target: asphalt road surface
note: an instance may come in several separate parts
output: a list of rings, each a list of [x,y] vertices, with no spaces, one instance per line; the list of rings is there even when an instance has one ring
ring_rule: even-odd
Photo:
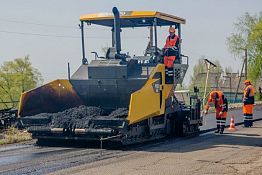
[[[262,175],[262,121],[257,121],[254,128],[243,128],[238,125],[238,131],[231,133],[227,132],[223,135],[210,133],[189,139],[175,140],[168,140],[164,143],[159,144],[152,147],[143,149],[144,150],[130,151],[129,155],[116,158],[112,158],[59,171],[51,174],[58,175],[70,174],[75,175],[105,175],[149,175],[198,175],[211,174],[244,175],[248,174],[257,175]]]
[[[239,131],[233,134],[225,133],[225,135],[215,135],[212,133],[205,133],[198,137],[190,138],[181,138],[173,139],[140,145],[135,147],[125,148],[125,150],[112,150],[106,149],[102,150],[102,155],[98,148],[53,147],[42,147],[34,145],[34,141],[26,143],[9,145],[0,147],[0,174],[45,174],[49,173],[68,174],[101,174],[106,174],[105,171],[109,174],[178,174],[206,174],[241,173],[241,167],[248,167],[257,167],[260,171],[250,170],[251,173],[256,174],[262,172],[261,168],[262,138],[262,122],[257,121],[254,128],[239,128]],[[216,124],[214,114],[211,114],[206,117],[206,124],[200,129],[204,130],[214,128]],[[229,116],[234,114],[236,122],[242,122],[242,113],[240,109],[229,112]],[[255,119],[262,118],[262,110],[260,106],[254,112]],[[230,117],[228,117],[227,124],[229,124]],[[252,164],[248,163],[252,160]],[[228,163],[233,162],[233,165]]]
[[[215,113],[211,113],[204,117],[203,122],[203,126],[199,129],[204,130],[209,130],[216,127],[216,124]],[[238,124],[243,122],[243,118],[242,109],[237,109],[239,110],[230,110],[227,114],[226,125],[228,125],[230,124],[230,120],[233,115],[234,117],[235,123]],[[258,120],[262,118],[262,105],[259,105],[254,107],[254,112],[253,116],[254,120]]]

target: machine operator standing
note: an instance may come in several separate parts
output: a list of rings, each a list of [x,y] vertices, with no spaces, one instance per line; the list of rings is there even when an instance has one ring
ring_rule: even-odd
[[[173,83],[173,79],[174,75],[173,68],[174,61],[178,58],[179,54],[179,38],[175,33],[175,28],[171,26],[170,25],[169,32],[169,36],[167,37],[165,45],[163,49],[164,55],[165,72],[166,76],[166,82],[167,84],[171,84]]]
[[[244,123],[244,127],[249,127],[253,126],[253,113],[254,97],[255,90],[254,88],[249,80],[245,80],[245,86],[246,86],[243,93],[243,113]]]
[[[205,114],[207,114],[210,106],[210,103],[213,103],[216,110],[217,129],[215,132],[216,133],[220,133],[221,135],[224,131],[225,126],[226,122],[227,113],[228,109],[228,104],[227,99],[224,95],[222,91],[212,91],[210,94],[210,96],[207,103],[206,108]]]

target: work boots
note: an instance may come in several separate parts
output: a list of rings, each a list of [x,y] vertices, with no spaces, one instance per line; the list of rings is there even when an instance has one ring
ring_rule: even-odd
[[[224,127],[226,126],[221,126],[220,133],[221,134],[223,134],[224,131]]]
[[[244,120],[244,127],[252,127],[253,125],[253,121],[251,120]]]
[[[217,125],[217,131],[216,129],[215,133],[219,133],[220,129],[220,125]]]

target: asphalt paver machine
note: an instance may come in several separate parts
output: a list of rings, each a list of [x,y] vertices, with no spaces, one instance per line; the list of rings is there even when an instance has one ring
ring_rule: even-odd
[[[188,58],[181,54],[181,44],[178,52],[178,56],[174,64],[174,71],[172,83],[166,83],[165,66],[163,63],[163,55],[157,45],[157,29],[161,26],[173,26],[177,28],[179,37],[181,40],[181,25],[186,23],[184,19],[172,15],[154,11],[119,11],[115,6],[111,13],[101,13],[84,15],[80,17],[81,40],[82,42],[82,64],[74,74],[68,79],[59,79],[22,94],[19,107],[19,115],[23,124],[34,137],[40,140],[49,139],[90,140],[101,140],[101,138],[107,139],[124,144],[130,144],[152,140],[170,136],[180,136],[198,133],[202,120],[200,116],[200,101],[196,95],[190,96],[190,104],[186,105],[178,100],[174,94],[177,84],[181,84],[183,80],[188,67]],[[97,58],[97,55],[89,64],[85,55],[85,43],[84,28],[90,25],[96,25],[107,26],[112,32],[112,47],[109,47],[104,57]],[[136,27],[150,29],[150,40],[144,55],[132,57],[125,53],[121,53],[121,29],[136,28]]]

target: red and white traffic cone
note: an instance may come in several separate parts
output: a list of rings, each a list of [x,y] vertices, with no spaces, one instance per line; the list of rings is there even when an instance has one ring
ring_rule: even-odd
[[[233,115],[231,116],[230,127],[227,129],[230,131],[236,131],[237,129],[235,127],[234,116]]]

